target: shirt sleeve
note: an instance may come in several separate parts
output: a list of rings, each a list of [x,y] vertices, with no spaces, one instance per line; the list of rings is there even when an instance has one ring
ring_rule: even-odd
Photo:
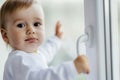
[[[54,36],[50,38],[45,42],[45,44],[39,48],[39,52],[40,50],[41,54],[42,52],[45,57],[48,63],[51,62],[51,61],[56,53],[56,51],[58,51],[61,45],[61,40],[56,36]]]
[[[30,59],[28,62],[26,59],[22,59],[22,57],[16,57],[15,59],[17,60],[13,60],[12,64],[10,65],[12,65],[11,69],[12,67],[11,71],[13,72],[11,72],[14,79],[12,80],[74,80],[74,79],[77,75],[78,74],[76,70],[73,62],[67,62],[55,67],[44,68],[40,67],[36,67],[36,64],[35,63],[31,63]]]
[[[30,71],[28,80],[74,80],[77,74],[74,66],[72,62],[68,62],[64,64],[62,64],[59,66],[54,67],[50,67],[46,69],[40,69],[36,71],[37,70],[33,71],[35,70],[31,71]]]

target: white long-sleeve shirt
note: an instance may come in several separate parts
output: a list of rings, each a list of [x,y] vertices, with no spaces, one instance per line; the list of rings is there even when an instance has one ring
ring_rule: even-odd
[[[78,74],[76,70],[73,62],[72,61],[70,62],[66,62],[58,66],[50,67],[48,67],[47,63],[53,58],[54,54],[59,47],[60,46],[60,42],[58,38],[56,37],[52,37],[54,38],[49,39],[43,47],[40,47],[39,51],[36,53],[27,53],[23,51],[17,50],[13,50],[9,55],[5,65],[4,71],[4,75],[3,80],[74,80],[74,79],[77,75]]]

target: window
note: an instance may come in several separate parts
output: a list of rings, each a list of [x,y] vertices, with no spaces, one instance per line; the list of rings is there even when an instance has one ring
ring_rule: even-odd
[[[95,35],[93,35],[94,41],[93,46],[91,47],[86,46],[87,48],[87,50],[86,50],[91,62],[91,69],[92,67],[91,73],[88,78],[88,80],[118,80],[120,79],[119,76],[120,75],[119,68],[120,68],[119,63],[119,56],[118,39],[118,27],[117,22],[118,24],[117,7],[117,0],[85,0],[85,27],[92,26],[94,30],[93,31]]]

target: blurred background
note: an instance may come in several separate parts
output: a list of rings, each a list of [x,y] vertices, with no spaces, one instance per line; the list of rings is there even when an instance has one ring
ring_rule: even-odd
[[[56,65],[60,64],[65,61],[74,60],[77,55],[76,50],[76,43],[77,39],[80,35],[84,34],[84,27],[85,29],[84,22],[84,0],[41,0],[41,4],[43,8],[45,15],[45,23],[46,33],[46,37],[49,38],[49,37],[54,35],[56,22],[59,20],[62,24],[64,33],[63,43],[61,49],[56,53],[58,53],[53,60],[50,65]],[[7,58],[8,54],[10,50],[5,44],[0,36],[0,80],[2,80],[4,67],[4,64]],[[82,53],[86,53],[84,43],[81,43],[80,48],[80,52]],[[118,6],[118,10],[119,18],[118,16],[119,26],[119,37],[120,35],[120,6]],[[86,76],[85,75],[81,75],[77,77],[76,80],[86,80]],[[6,0],[0,0],[0,6],[2,3]],[[120,0],[118,0],[118,5],[120,5]],[[120,37],[119,39],[119,45],[120,43]]]

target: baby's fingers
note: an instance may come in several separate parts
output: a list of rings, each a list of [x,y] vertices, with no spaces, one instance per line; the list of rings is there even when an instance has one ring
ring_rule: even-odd
[[[59,32],[60,32],[61,28],[61,24],[59,20],[56,24],[56,33]]]
[[[56,31],[55,35],[59,38],[61,39],[63,35],[63,32],[61,28],[62,28],[62,26],[59,20],[56,24]]]

